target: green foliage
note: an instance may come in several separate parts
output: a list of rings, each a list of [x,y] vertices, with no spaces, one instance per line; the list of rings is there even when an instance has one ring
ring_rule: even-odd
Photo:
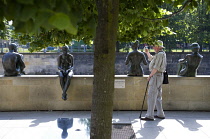
[[[82,12],[83,11],[81,6],[80,5],[80,1],[76,1],[76,0],[70,2],[66,0],[12,0],[7,0],[5,4],[3,1],[0,1],[0,8],[2,13],[1,17],[5,17],[8,21],[13,20],[16,32],[20,32],[34,34],[39,33],[40,26],[41,27],[48,31],[52,29],[64,30],[71,34],[72,34],[76,35],[77,31],[77,23],[81,20],[82,16],[80,16]]]
[[[25,4],[34,4],[34,0],[16,0],[20,3]]]
[[[210,44],[209,39],[210,41],[210,28],[209,24],[210,14],[207,12],[208,4],[206,1],[202,0],[196,4],[193,4],[198,6],[198,8],[190,9],[186,10],[186,11],[181,13],[177,16],[175,16],[169,20],[169,26],[176,34],[177,35],[173,36],[166,35],[166,37],[163,37],[164,43],[167,44],[166,47],[171,48],[176,44],[179,43],[190,43],[197,42],[200,44],[201,48],[204,47],[208,47],[210,46],[206,46]]]
[[[59,13],[57,13],[55,14],[54,15],[50,17],[49,22],[51,22],[51,24],[55,27],[56,27],[60,30],[66,30],[68,33],[76,35],[77,31],[77,28],[75,24],[74,26],[70,20],[69,16],[65,15],[67,14]]]
[[[0,26],[3,26],[3,28],[4,29],[0,30],[0,38],[7,40],[9,40],[13,35],[14,34],[15,34],[13,30],[15,29],[10,25],[9,26],[9,22],[5,20],[3,20],[2,24]]]
[[[22,0],[6,0],[4,1],[0,0],[0,30],[5,28],[3,21],[4,17],[8,21],[12,20],[16,32],[21,32],[23,37],[18,36],[21,42],[23,43],[28,41],[28,39],[24,40],[26,35],[30,35],[30,39],[32,43],[31,51],[42,48],[47,47],[48,44],[52,46],[68,44],[72,39],[83,40],[86,44],[90,44],[95,37],[96,28],[97,22],[97,14],[98,14],[96,9],[95,0]],[[141,39],[143,43],[151,43],[159,36],[163,36],[167,34],[174,34],[172,30],[168,27],[169,23],[167,17],[168,16],[182,8],[186,9],[191,8],[197,7],[199,0],[147,0],[149,1],[142,0],[138,0],[134,1],[130,0],[120,0],[119,18],[118,35],[118,40],[122,42],[128,42],[133,41],[137,39]],[[167,20],[160,20],[164,18]],[[205,1],[209,4],[208,0]]]
[[[151,0],[147,1],[141,0],[135,1],[124,0],[120,5],[119,24],[119,28],[118,39],[122,42],[126,42],[133,41],[138,38],[141,38],[143,43],[145,42],[150,43],[152,43],[157,36],[162,36],[166,34],[175,34],[167,27],[168,25],[168,20],[159,20],[166,17],[171,14],[172,10],[171,12],[166,9],[163,8],[159,5],[164,5],[164,1],[160,0]],[[177,8],[180,4],[183,5],[184,0],[175,0],[173,1],[166,1],[167,3],[172,4]],[[184,8],[188,8],[187,6]]]

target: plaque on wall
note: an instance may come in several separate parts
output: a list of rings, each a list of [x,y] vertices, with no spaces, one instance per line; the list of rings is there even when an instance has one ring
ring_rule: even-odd
[[[125,79],[115,79],[114,88],[125,88]]]

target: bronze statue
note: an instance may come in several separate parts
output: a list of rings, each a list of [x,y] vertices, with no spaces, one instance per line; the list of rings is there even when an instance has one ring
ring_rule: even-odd
[[[130,63],[129,71],[128,72],[128,76],[143,76],[144,73],[142,68],[140,64],[141,64],[142,61],[145,64],[143,65],[147,65],[147,63],[144,53],[137,50],[138,49],[138,45],[136,41],[133,45],[132,43],[132,47],[133,51],[129,53],[128,54],[126,58],[125,64],[128,65]]]
[[[23,61],[23,55],[19,54],[17,51],[17,45],[13,43],[11,44],[10,44],[8,48],[9,48],[9,52],[3,55],[2,62],[4,70],[4,75],[7,76],[11,76],[24,75],[25,73],[24,71],[25,65]]]
[[[183,59],[179,59],[178,68],[178,72],[176,73],[180,76],[191,77],[195,77],[197,74],[197,70],[203,58],[203,56],[199,54],[199,51],[200,47],[198,43],[192,43],[190,47],[191,47],[192,52],[191,54],[187,54],[185,58]]]
[[[59,72],[60,84],[63,92],[62,94],[62,98],[63,100],[67,100],[67,95],[66,93],[70,85],[71,79],[73,75],[73,56],[70,54],[68,54],[68,50],[69,50],[67,46],[63,46],[62,48],[63,54],[59,55],[58,60],[58,66]]]

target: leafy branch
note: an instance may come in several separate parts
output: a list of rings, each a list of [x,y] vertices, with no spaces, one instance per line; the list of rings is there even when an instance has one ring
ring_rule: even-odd
[[[160,18],[151,19],[149,18],[144,18],[142,15],[141,17],[142,19],[154,21],[157,20],[166,20],[182,12],[193,0],[187,0],[181,8],[177,11],[166,17]]]

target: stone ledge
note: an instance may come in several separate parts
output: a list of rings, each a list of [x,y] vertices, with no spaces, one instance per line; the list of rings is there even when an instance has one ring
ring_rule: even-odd
[[[92,97],[93,85],[93,75],[74,75],[67,93],[68,97],[67,101],[63,101],[61,98],[62,91],[60,85],[58,75],[24,75],[16,77],[8,77],[0,76],[0,111],[30,110],[91,110]],[[210,85],[209,87],[210,81],[209,75],[205,76],[191,77],[180,77],[176,75],[169,75],[169,84],[163,85],[163,104],[164,110],[210,110]],[[148,74],[141,77],[136,77],[124,75],[114,75],[117,82],[119,86],[114,89],[114,110],[140,110],[144,97]],[[147,104],[145,102],[144,110],[148,109],[147,108]]]

